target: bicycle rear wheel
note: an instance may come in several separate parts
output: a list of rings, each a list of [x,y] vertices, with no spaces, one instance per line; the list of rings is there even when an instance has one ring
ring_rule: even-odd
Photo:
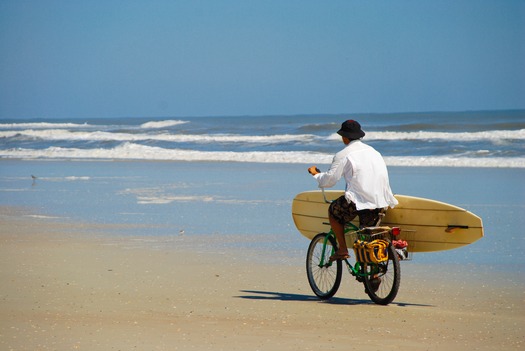
[[[366,292],[373,302],[382,305],[386,305],[392,302],[395,298],[399,290],[401,273],[400,268],[399,258],[393,246],[389,246],[388,251],[388,260],[379,264],[369,263],[363,263],[362,267],[366,275],[363,282]]]
[[[319,298],[323,300],[331,298],[337,291],[340,285],[342,276],[342,261],[329,262],[329,258],[337,248],[337,243],[334,237],[324,233],[320,233],[313,238],[309,246],[306,259],[306,268],[309,284],[313,291]],[[328,243],[324,247],[325,239],[328,235]]]

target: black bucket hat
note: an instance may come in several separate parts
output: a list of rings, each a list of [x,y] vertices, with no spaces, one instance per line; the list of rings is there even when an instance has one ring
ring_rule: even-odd
[[[337,133],[338,134],[351,140],[354,140],[359,139],[365,136],[365,132],[363,131],[362,130],[360,125],[357,121],[353,120],[348,120],[342,123],[341,128]]]

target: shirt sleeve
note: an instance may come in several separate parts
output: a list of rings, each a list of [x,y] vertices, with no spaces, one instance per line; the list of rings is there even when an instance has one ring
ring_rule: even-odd
[[[330,169],[326,172],[318,173],[314,177],[318,182],[320,188],[329,188],[334,186],[341,178],[343,174],[344,169],[347,163],[346,155],[342,155],[339,153],[334,156]]]

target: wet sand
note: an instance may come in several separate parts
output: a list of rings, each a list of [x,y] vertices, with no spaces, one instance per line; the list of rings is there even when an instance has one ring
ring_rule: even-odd
[[[152,237],[107,235],[110,225],[73,223],[29,216],[27,211],[9,207],[0,207],[1,239],[0,252],[0,350],[354,350],[517,350],[524,347],[525,324],[524,279],[499,278],[482,267],[420,264],[416,261],[402,263],[401,289],[394,303],[385,307],[371,303],[361,286],[346,273],[337,296],[326,302],[318,301],[309,288],[302,259],[294,258],[274,262],[257,259],[256,255],[272,255],[268,252],[206,247],[206,236],[177,235]]]

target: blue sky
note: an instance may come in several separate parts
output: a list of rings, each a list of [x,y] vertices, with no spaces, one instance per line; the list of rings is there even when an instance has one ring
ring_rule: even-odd
[[[185,1],[167,0],[61,0],[1,0],[0,8],[0,118],[178,117],[198,116],[439,111],[525,108],[525,1],[456,0],[452,1],[293,0],[189,0]]]

